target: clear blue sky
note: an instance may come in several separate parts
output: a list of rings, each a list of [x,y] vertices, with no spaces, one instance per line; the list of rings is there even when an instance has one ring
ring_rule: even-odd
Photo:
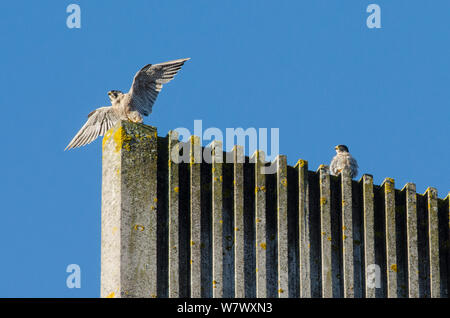
[[[134,73],[144,65],[184,57],[192,58],[173,82],[165,86],[155,105],[153,115],[144,122],[158,127],[159,135],[165,136],[170,129],[183,126],[192,130],[194,119],[202,119],[204,127],[280,128],[280,153],[288,155],[288,163],[293,164],[300,158],[308,160],[311,170],[330,162],[336,144],[347,144],[359,162],[362,173],[373,174],[377,185],[386,177],[395,178],[398,189],[408,182],[415,182],[420,193],[430,186],[438,187],[440,197],[445,197],[450,189],[449,147],[450,97],[450,29],[449,24],[450,0],[342,1],[265,1],[261,0],[229,1],[137,1],[26,1],[20,0],[1,2],[0,35],[0,103],[2,110],[1,200],[0,243],[2,256],[0,264],[0,297],[99,297],[100,282],[101,139],[80,150],[63,152],[64,148],[85,121],[88,113],[95,108],[110,104],[106,92],[112,89],[128,91]],[[79,263],[82,273],[81,289],[67,289],[66,284],[66,265]],[[81,5],[81,29],[68,29],[66,8],[71,2]],[[366,8],[372,2],[381,6],[381,29],[368,29]]]

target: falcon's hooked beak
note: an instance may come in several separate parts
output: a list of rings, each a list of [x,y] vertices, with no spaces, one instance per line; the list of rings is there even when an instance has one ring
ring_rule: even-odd
[[[113,101],[119,97],[119,93],[121,92],[113,90],[111,91],[110,92],[109,90],[108,95],[111,101]]]

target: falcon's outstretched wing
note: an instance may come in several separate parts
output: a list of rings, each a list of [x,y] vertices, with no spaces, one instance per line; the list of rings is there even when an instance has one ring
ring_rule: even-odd
[[[118,120],[118,118],[111,107],[102,107],[95,110],[88,115],[88,119],[87,121],[75,136],[66,148],[65,150],[68,150],[88,144],[95,140],[99,136],[103,136],[109,129],[113,127]]]
[[[149,64],[140,69],[136,74],[129,92],[131,99],[131,104],[144,116],[148,116],[152,111],[152,107],[156,99],[164,84],[170,82],[181,68],[186,61],[191,58],[186,58],[184,59],[180,59],[153,65]]]

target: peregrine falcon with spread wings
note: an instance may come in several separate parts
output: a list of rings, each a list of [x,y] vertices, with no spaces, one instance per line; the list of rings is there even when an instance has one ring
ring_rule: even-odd
[[[184,58],[153,65],[149,64],[140,69],[135,75],[129,92],[125,94],[117,90],[108,91],[108,95],[111,101],[111,106],[101,107],[91,112],[88,116],[88,120],[75,136],[66,148],[66,150],[86,145],[95,140],[98,136],[102,136],[120,120],[125,120],[137,123],[143,123],[143,116],[147,116],[152,112],[152,108],[155,101],[164,84],[170,82],[189,58]]]
[[[337,154],[332,160],[330,166],[330,170],[333,175],[338,175],[344,168],[349,169],[350,173],[350,177],[353,178],[358,174],[358,166],[357,161],[353,158],[349,152],[348,147],[344,145],[337,145],[335,148]]]

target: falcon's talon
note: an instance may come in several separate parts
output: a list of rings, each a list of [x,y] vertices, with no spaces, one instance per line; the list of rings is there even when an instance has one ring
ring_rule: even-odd
[[[152,108],[155,101],[164,84],[170,82],[189,58],[184,58],[153,65],[149,64],[140,69],[134,77],[132,85],[128,93],[123,93],[117,90],[112,90],[107,93],[111,102],[111,106],[103,107],[97,109],[90,113],[87,121],[65,149],[66,150],[82,146],[90,143],[95,140],[98,136],[102,136],[120,120],[125,120],[136,123],[143,123],[143,116],[147,116],[152,112]]]

